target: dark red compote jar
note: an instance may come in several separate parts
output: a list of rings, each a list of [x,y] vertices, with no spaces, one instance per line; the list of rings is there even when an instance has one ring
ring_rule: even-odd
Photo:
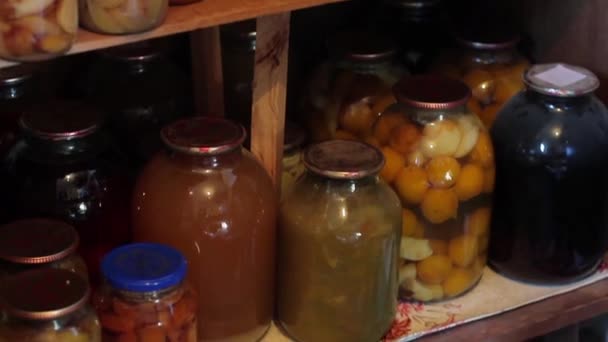
[[[8,175],[5,189],[11,190],[5,193],[5,205],[14,218],[43,217],[60,219],[73,225],[77,230],[81,239],[80,252],[87,264],[93,285],[98,279],[99,262],[106,251],[130,240],[129,219],[129,203],[131,187],[125,177],[121,158],[113,150],[101,126],[101,116],[81,104],[62,102],[46,104],[44,110],[40,108],[26,112],[20,121],[23,137],[10,152],[4,166]]]

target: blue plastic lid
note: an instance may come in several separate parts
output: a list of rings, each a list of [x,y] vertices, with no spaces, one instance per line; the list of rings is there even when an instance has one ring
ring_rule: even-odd
[[[148,292],[161,290],[180,284],[186,275],[187,267],[187,261],[180,252],[166,245],[151,243],[134,243],[114,249],[103,258],[101,266],[102,272],[110,286],[119,290],[138,292]]]

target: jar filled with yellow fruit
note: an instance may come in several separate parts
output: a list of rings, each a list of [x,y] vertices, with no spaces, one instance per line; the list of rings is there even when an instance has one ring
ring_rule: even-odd
[[[488,133],[478,118],[466,106],[471,94],[470,90],[463,82],[439,76],[422,75],[403,79],[394,86],[394,93],[398,102],[387,109],[374,125],[374,138],[384,154],[386,162],[380,174],[383,179],[391,184],[401,199],[403,224],[400,251],[400,298],[422,301],[435,301],[458,296],[474,286],[480,278],[485,265],[489,231],[491,198],[494,185],[494,158],[492,144]]]
[[[346,31],[338,34],[328,41],[330,60],[319,66],[315,71],[304,93],[301,110],[307,123],[312,141],[317,142],[334,139],[362,140],[370,135],[373,124],[381,112],[395,101],[390,88],[404,74],[404,70],[394,60],[397,50],[395,44],[389,38],[369,32],[354,32]]]
[[[472,97],[468,104],[471,110],[480,117],[485,126],[489,129],[496,118],[498,112],[508,100],[524,88],[523,74],[530,64],[528,60],[518,53],[517,46],[520,40],[520,35],[504,26],[500,29],[462,29],[455,35],[459,50],[444,55],[433,69],[435,71],[445,75],[463,80],[472,89]]]
[[[82,26],[87,29],[102,34],[127,34],[144,32],[158,27],[164,20],[167,14],[169,4],[169,0],[79,0],[79,7],[80,21]]]

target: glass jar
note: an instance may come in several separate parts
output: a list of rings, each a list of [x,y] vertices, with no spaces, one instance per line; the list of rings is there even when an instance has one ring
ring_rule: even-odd
[[[509,277],[533,283],[554,284],[575,281],[593,273],[608,249],[608,218],[604,213],[608,205],[608,156],[605,152],[608,148],[608,110],[592,93],[600,84],[595,75],[583,68],[561,64],[534,65],[525,75],[527,89],[515,96],[500,113],[491,131],[496,153],[497,180],[489,255],[490,264],[499,272]]]
[[[185,255],[190,265],[189,278],[199,296],[198,323],[198,338],[203,341],[256,341],[267,331],[272,318],[274,301],[275,237],[277,194],[269,176],[251,153],[241,147],[245,134],[244,128],[224,119],[199,117],[179,121],[164,128],[161,134],[167,148],[148,163],[138,179],[133,201],[134,238],[138,241],[147,241],[167,244],[177,249]]]
[[[188,79],[177,67],[169,61],[161,47],[151,42],[143,42],[106,50],[100,53],[99,60],[89,75],[87,95],[90,102],[107,112],[109,128],[128,158],[135,174],[157,152],[163,148],[160,138],[160,131],[162,127],[190,113]]]
[[[139,342],[168,341],[197,342],[196,317],[197,299],[193,291],[184,281],[188,265],[183,255],[173,248],[164,245],[148,243],[137,243],[120,247],[107,254],[102,261],[102,271],[105,281],[104,285],[99,292],[95,294],[93,301],[101,322],[104,342],[119,342],[126,341]]]
[[[86,261],[92,283],[96,284],[99,280],[99,264],[101,256],[113,248],[130,240],[129,203],[132,188],[124,172],[123,160],[112,147],[101,127],[101,117],[89,108],[78,103],[69,102],[52,102],[25,113],[20,122],[24,137],[11,151],[5,165],[8,175],[4,189],[8,189],[4,198],[4,205],[14,218],[46,217],[62,220],[74,226],[80,237],[80,253]]]
[[[28,101],[34,102],[33,95],[40,95],[35,93],[32,81],[32,74],[27,70],[20,66],[6,69],[0,69],[0,157],[4,157],[9,150],[16,142],[19,134],[18,120],[22,113],[28,105]],[[40,98],[35,99],[40,100]]]
[[[523,73],[530,65],[528,60],[518,53],[517,48],[520,38],[519,34],[508,30],[506,26],[492,27],[462,29],[457,33],[456,40],[460,47],[458,51],[446,52],[432,69],[438,73],[463,80],[472,90],[472,96],[468,105],[471,110],[480,117],[485,126],[489,129],[496,118],[497,113],[509,99],[523,89]]]
[[[28,62],[46,60],[63,54],[69,50],[75,40],[78,29],[78,9],[77,0],[35,0],[7,1],[0,3],[0,27],[2,27],[2,34],[0,34],[0,58],[21,62]]]
[[[61,221],[45,219],[28,219],[16,221],[0,226],[0,275],[9,275],[36,268],[55,268],[68,270],[76,273],[85,279],[89,278],[84,260],[76,252],[79,245],[79,237],[74,227]]]
[[[282,170],[281,197],[283,198],[291,189],[299,177],[306,171],[302,159],[302,148],[306,139],[305,131],[299,126],[293,123],[288,122],[285,126],[284,143],[283,149]]]
[[[3,310],[3,314],[0,323],[0,340],[5,341],[34,342],[101,342],[101,335],[99,322],[95,313],[88,303],[90,290],[85,280],[75,273],[66,270],[47,268],[31,270],[4,278],[0,284],[0,300]]]
[[[424,302],[441,300],[457,296],[474,286],[481,277],[486,260],[494,175],[494,156],[490,137],[480,120],[465,106],[470,97],[470,89],[463,82],[438,76],[418,76],[402,79],[394,88],[398,103],[388,108],[375,124],[374,133],[387,162],[379,175],[391,184],[401,199],[403,222],[400,255],[402,260],[400,270],[400,297]]]
[[[78,0],[79,4],[80,24],[87,29],[102,34],[127,34],[138,33],[151,30],[161,25],[167,14],[168,10],[169,0]]]
[[[377,175],[384,162],[381,151],[361,142],[334,140],[311,146],[304,154],[304,161],[308,172],[297,183],[281,204],[280,217],[278,268],[278,320],[288,334],[298,341],[379,341],[390,327],[394,319],[397,302],[398,280],[397,276],[399,243],[401,232],[401,209],[398,197]]]
[[[331,60],[322,64],[313,74],[303,98],[302,113],[304,113],[312,141],[317,142],[332,139],[364,139],[369,136],[374,121],[383,110],[395,101],[390,88],[405,72],[394,61],[396,50],[395,45],[385,37],[366,32],[342,32],[334,37],[328,42]]]

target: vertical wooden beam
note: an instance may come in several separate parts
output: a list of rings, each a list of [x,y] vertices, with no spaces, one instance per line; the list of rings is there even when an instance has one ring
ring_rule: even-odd
[[[257,18],[257,37],[253,91],[253,96],[251,146],[252,151],[263,164],[275,183],[276,187],[280,190],[281,178],[281,162],[283,150],[283,144],[285,117],[288,58],[290,12]]]
[[[198,115],[217,116],[224,116],[224,94],[221,51],[220,36],[219,26],[197,30],[190,33],[190,38],[192,58],[192,67],[193,87],[195,111]]]

